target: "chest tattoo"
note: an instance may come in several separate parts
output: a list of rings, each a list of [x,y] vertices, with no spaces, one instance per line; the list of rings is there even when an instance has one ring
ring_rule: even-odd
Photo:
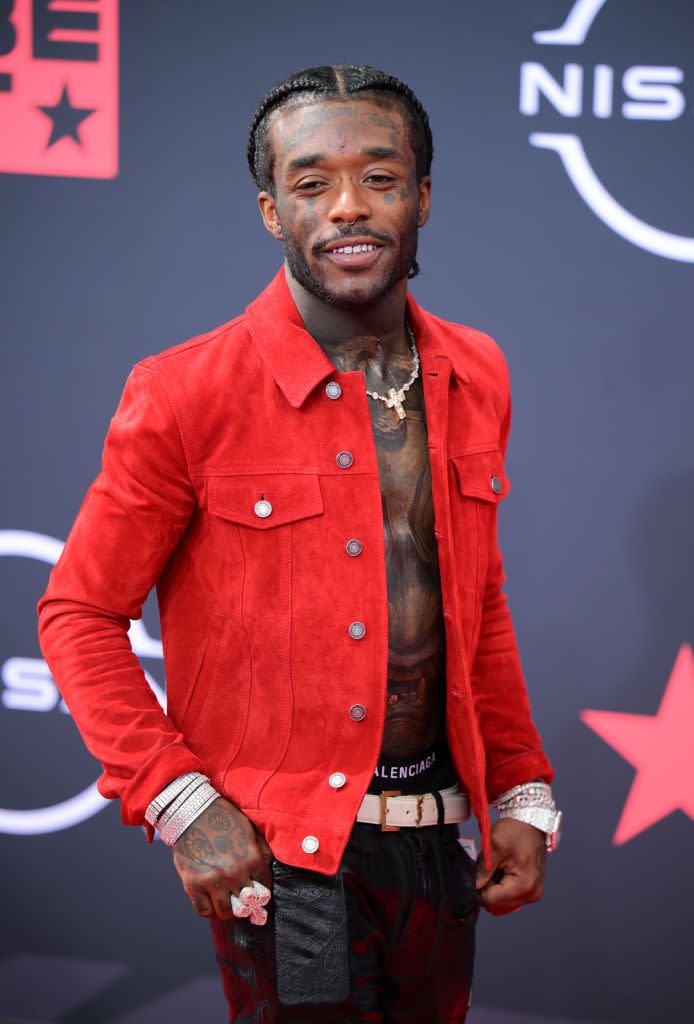
[[[388,689],[383,755],[391,757],[406,757],[434,742],[441,724],[444,688],[442,678],[445,649],[437,544],[434,534],[434,517],[426,424],[420,380],[407,393],[404,419],[399,419],[379,402],[374,401],[371,413],[378,460],[383,510],[389,618]]]
[[[402,759],[415,754],[434,742],[443,728],[445,692],[444,677],[445,643],[437,544],[434,534],[434,519],[426,421],[421,379],[417,379],[407,393],[404,405],[405,417],[401,419],[381,401],[368,398],[377,455],[383,513],[389,619],[388,642],[388,692],[382,756]],[[355,359],[355,353],[343,369],[363,369],[368,389],[384,394],[388,391],[381,376],[370,374],[368,355]],[[394,362],[396,380],[407,379],[412,363],[404,356],[401,366]]]

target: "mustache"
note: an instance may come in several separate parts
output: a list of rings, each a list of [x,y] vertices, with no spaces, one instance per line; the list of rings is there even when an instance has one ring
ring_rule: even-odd
[[[339,241],[351,238],[367,236],[377,239],[385,244],[393,244],[394,240],[391,236],[385,233],[372,230],[365,227],[351,226],[342,230],[336,235],[331,238],[327,238],[321,239],[312,246],[312,251],[317,254],[325,247]]]

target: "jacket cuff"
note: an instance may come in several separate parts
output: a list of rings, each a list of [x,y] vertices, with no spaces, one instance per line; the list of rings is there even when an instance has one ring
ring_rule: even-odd
[[[140,825],[145,827],[148,842],[152,842],[154,835],[154,828],[145,820],[145,813],[151,801],[174,779],[185,772],[196,771],[205,774],[204,764],[181,740],[176,740],[167,746],[158,750],[142,764],[124,787],[122,779],[112,776],[107,767],[97,781],[97,787],[101,795],[109,799],[120,798],[122,823],[126,825]]]
[[[537,779],[550,784],[554,778],[554,771],[548,759],[541,749],[522,752],[487,769],[486,784],[487,798],[489,803],[495,800],[504,792],[522,783]]]

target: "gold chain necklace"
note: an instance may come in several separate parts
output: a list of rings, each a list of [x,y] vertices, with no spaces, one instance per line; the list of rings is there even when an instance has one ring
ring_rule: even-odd
[[[409,323],[405,323],[409,337],[411,350],[413,355],[413,370],[408,381],[397,391],[393,388],[388,389],[387,395],[382,395],[374,391],[366,390],[367,395],[375,399],[382,400],[388,408],[395,408],[399,419],[405,418],[405,412],[403,405],[406,393],[417,378],[419,374],[419,368],[420,364],[414,336]]]

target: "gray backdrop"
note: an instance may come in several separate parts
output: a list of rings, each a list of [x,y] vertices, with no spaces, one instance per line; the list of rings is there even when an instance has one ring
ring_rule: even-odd
[[[694,762],[655,717],[679,655],[678,694],[693,735],[691,528],[694,488],[691,317],[694,137],[694,6],[690,0],[525,0],[334,5],[122,0],[120,15],[120,164],[115,179],[0,174],[2,319],[6,370],[1,377],[5,480],[0,539],[3,571],[0,840],[4,880],[0,958],[0,1014],[77,1024],[226,1019],[207,924],[193,914],[163,843],[147,846],[142,830],[121,827],[118,805],[73,807],[64,803],[89,788],[99,773],[45,672],[37,643],[35,605],[47,582],[51,561],[99,467],[103,438],[132,363],[238,314],[280,265],[280,250],[262,229],[245,160],[247,126],[256,103],[269,86],[302,65],[371,62],[408,81],[431,114],[435,146],[432,219],[421,234],[416,299],[439,315],[483,329],[499,340],[510,364],[514,414],[507,468],[514,489],[500,522],[509,596],[534,713],[557,774],[555,793],[567,817],[563,844],[549,862],[544,900],[516,915],[481,919],[472,1023],[691,1021],[691,875],[694,803]],[[579,717],[587,709],[651,716],[654,727],[631,754],[661,773],[641,802],[658,819],[618,845],[613,839],[636,768]],[[150,594],[136,646],[153,681],[163,684],[156,605]],[[9,813],[58,806],[43,817]]]

